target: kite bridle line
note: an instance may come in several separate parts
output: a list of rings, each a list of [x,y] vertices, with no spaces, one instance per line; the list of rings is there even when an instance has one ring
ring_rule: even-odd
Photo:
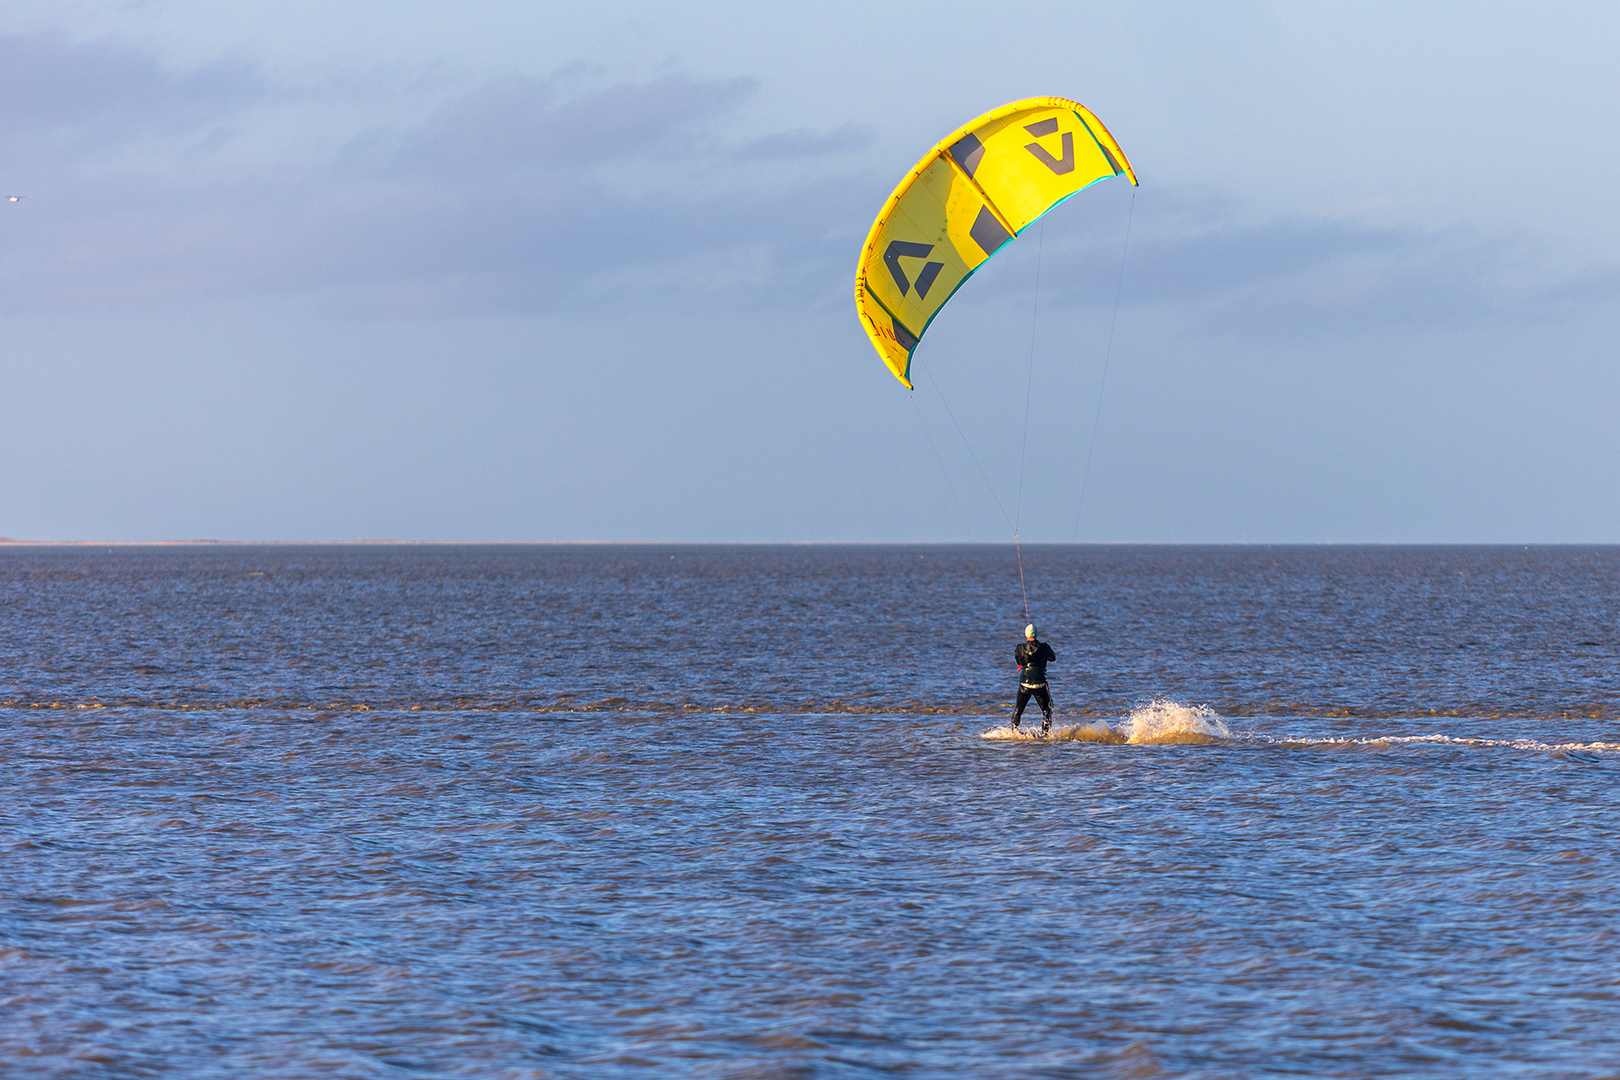
[[[964,523],[965,528],[971,537],[972,527],[955,492],[948,471],[933,439],[913,393],[908,395],[927,438],[954,502]]]
[[[974,463],[1004,520],[1010,528],[1016,530],[1011,517],[1007,515],[995,489],[961,426],[930,369],[925,367],[924,371],[938,396],[971,459]]]
[[[1102,404],[1122,293],[1122,288],[1134,211],[1136,193],[1133,187],[1116,289],[1116,294],[1105,353],[1105,361],[1094,416],[1093,428],[1087,454],[1075,524],[1070,542],[1077,541],[1078,531],[1084,504],[1100,418]]]

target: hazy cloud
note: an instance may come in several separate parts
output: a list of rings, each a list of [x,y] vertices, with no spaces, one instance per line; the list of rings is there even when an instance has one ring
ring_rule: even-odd
[[[0,34],[0,129],[29,130],[93,129],[104,138],[134,135],[134,129],[169,128],[201,122],[263,94],[266,85],[260,72],[245,61],[224,60],[180,71],[163,66],[152,54],[114,41],[78,43],[58,33]]]
[[[1192,325],[1211,332],[1318,337],[1350,333],[1380,335],[1472,325],[1535,321],[1547,316],[1551,297],[1570,292],[1571,281],[1558,276],[1526,274],[1523,268],[1536,265],[1535,253],[1505,239],[1460,229],[1432,230],[1373,227],[1345,221],[1286,218],[1263,222],[1214,222],[1185,232],[1151,231],[1134,253],[1126,295],[1133,302],[1180,309]],[[1588,288],[1581,297],[1590,305],[1607,302],[1617,294]],[[1612,280],[1612,272],[1587,276],[1594,281]]]
[[[225,167],[205,145],[182,159],[155,138],[137,168],[114,153],[130,140],[204,120],[238,124],[240,141],[255,141],[248,108],[287,91],[247,64],[221,61],[181,70],[115,42],[77,44],[57,34],[0,35],[0,126],[65,133],[99,168],[59,172],[36,198],[4,207],[8,243],[0,252],[0,303],[19,309],[265,292],[313,294],[342,309],[430,314],[475,310],[645,309],[723,293],[729,305],[845,303],[857,246],[891,179],[836,168],[837,158],[869,145],[869,132],[852,123],[822,133],[798,128],[738,142],[725,132],[733,112],[758,86],[750,78],[702,79],[676,73],[648,81],[590,86],[590,73],[571,68],[546,79],[508,76],[457,91],[410,119],[360,131],[356,111],[309,102],[290,116],[313,137],[262,143],[283,148],[262,168]],[[1502,241],[1457,230],[1428,232],[1323,218],[1252,219],[1216,197],[1145,188],[1137,197],[1123,302],[1159,310],[1199,333],[1323,335],[1543,316],[1611,302],[1620,294],[1620,269],[1598,266],[1573,277],[1509,275],[1532,261]],[[1050,302],[1111,305],[1117,284],[1123,215],[1097,212],[1051,230],[1045,257]],[[990,302],[1014,284],[987,274],[956,302]],[[682,164],[674,175],[618,165],[635,160]]]
[[[852,152],[867,147],[871,141],[870,132],[862,126],[850,122],[833,131],[820,133],[807,129],[799,129],[773,134],[747,142],[739,149],[739,157],[744,160],[759,161],[772,161],[827,156]]]
[[[1301,336],[1386,333],[1505,321],[1529,321],[1613,302],[1620,294],[1620,267],[1593,267],[1572,276],[1529,270],[1538,264],[1531,244],[1460,229],[1421,230],[1325,218],[1285,217],[1257,221],[1244,216],[1230,203],[1189,193],[1144,190],[1138,195],[1128,252],[1122,252],[1124,222],[1101,217],[1090,227],[1047,242],[1046,261],[1052,303],[1111,306],[1118,288],[1124,305],[1155,309],[1202,333]],[[1126,257],[1123,281],[1119,278],[1122,253]]]
[[[404,136],[401,157],[407,164],[447,172],[478,171],[535,165],[557,168],[592,165],[660,150],[680,152],[684,141],[705,136],[705,125],[752,94],[758,86],[753,79],[701,80],[673,74],[647,83],[614,85],[574,97],[563,97],[555,80],[510,77],[494,80],[444,103],[420,128]]]

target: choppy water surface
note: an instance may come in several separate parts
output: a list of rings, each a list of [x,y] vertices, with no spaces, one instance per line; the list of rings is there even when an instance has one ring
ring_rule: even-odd
[[[1620,638],[1620,549],[1091,548],[1025,550],[1033,610],[1056,649],[1054,739],[1006,729],[1022,603],[1007,551],[980,548],[0,547],[0,1074],[23,1076],[923,1077],[1620,1076]]]

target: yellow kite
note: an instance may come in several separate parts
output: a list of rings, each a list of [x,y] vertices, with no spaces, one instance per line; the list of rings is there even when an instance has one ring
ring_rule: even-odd
[[[909,389],[910,355],[933,318],[966,279],[1004,244],[1060,202],[1098,181],[1122,174],[1137,185],[1132,166],[1103,124],[1086,107],[1065,98],[1042,97],[1019,100],[980,116],[937,143],[905,177],[881,208],[861,251],[854,294],[861,322],[890,371]]]

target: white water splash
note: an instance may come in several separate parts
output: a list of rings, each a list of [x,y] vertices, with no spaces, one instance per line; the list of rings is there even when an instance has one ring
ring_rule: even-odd
[[[1163,698],[1157,698],[1133,711],[1119,726],[1127,742],[1135,744],[1211,743],[1233,739],[1232,733],[1216,713],[1207,706],[1188,706]]]
[[[1206,706],[1187,706],[1160,697],[1137,709],[1124,719],[1111,723],[1100,721],[1084,724],[1054,727],[1049,735],[1042,735],[1038,727],[1030,726],[1016,729],[1005,724],[981,733],[983,739],[993,741],[1026,742],[1086,742],[1147,745],[1185,744],[1208,744],[1232,739],[1233,735],[1215,712]]]

